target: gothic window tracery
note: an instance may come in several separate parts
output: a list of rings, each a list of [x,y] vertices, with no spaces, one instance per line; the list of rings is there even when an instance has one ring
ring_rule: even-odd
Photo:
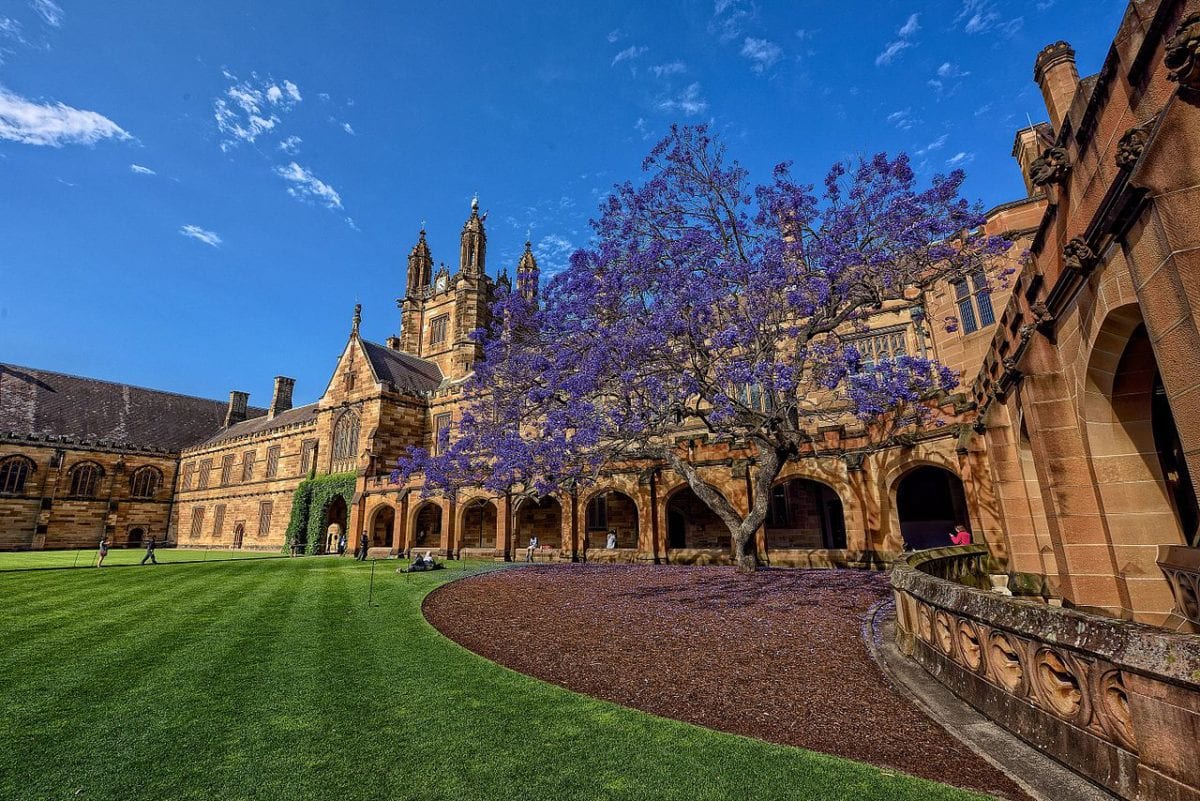
[[[14,494],[22,492],[28,477],[35,469],[31,460],[23,456],[15,455],[0,460],[0,493],[10,493]]]

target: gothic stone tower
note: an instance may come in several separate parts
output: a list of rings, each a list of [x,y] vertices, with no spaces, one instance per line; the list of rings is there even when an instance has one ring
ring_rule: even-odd
[[[396,302],[402,311],[400,349],[438,364],[444,376],[452,380],[467,376],[482,354],[480,346],[469,338],[471,331],[488,325],[488,311],[495,285],[486,272],[486,234],[484,228],[485,214],[480,216],[477,198],[472,201],[471,213],[462,229],[458,270],[452,275],[444,264],[434,273],[432,256],[422,229],[408,260],[407,295]]]

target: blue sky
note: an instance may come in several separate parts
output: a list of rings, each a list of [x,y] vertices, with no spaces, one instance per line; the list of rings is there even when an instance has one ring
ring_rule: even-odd
[[[275,374],[296,376],[298,403],[319,397],[347,335],[354,301],[364,304],[363,335],[380,341],[396,330],[407,253],[425,220],[435,260],[452,262],[473,193],[488,211],[489,273],[514,264],[529,230],[544,268],[552,270],[590,236],[587,221],[612,183],[635,176],[644,153],[672,122],[709,121],[756,177],[787,158],[804,179],[818,181],[832,161],[880,151],[908,150],[925,176],[958,165],[969,171],[968,194],[990,206],[1025,194],[1010,152],[1015,129],[1046,116],[1031,70],[1038,49],[1062,37],[1076,45],[1081,75],[1098,69],[1126,6],[1121,0],[943,0],[931,2],[676,0],[640,4],[551,2],[507,3],[312,2],[0,0],[0,360],[212,397],[240,388],[265,404]]]

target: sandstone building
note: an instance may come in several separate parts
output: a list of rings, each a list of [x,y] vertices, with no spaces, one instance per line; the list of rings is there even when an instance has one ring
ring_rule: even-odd
[[[1042,50],[1033,67],[1049,119],[1016,132],[1012,153],[1026,180],[1027,194],[988,212],[986,230],[1012,238],[1013,281],[1001,287],[981,279],[941,285],[878,312],[865,332],[847,333],[871,360],[925,352],[962,374],[960,393],[945,400],[943,424],[874,449],[856,423],[828,426],[781,473],[757,548],[768,565],[888,565],[905,549],[944,545],[955,522],[968,523],[979,547],[948,555],[934,550],[897,570],[898,628],[913,654],[959,694],[1103,785],[1129,798],[1200,798],[1193,732],[1200,731],[1200,648],[1192,636],[1200,620],[1200,227],[1200,0],[1141,0],[1130,4],[1099,74],[1079,78],[1071,46],[1061,41]],[[367,535],[376,556],[430,549],[450,557],[512,558],[536,535],[539,559],[575,559],[587,539],[592,560],[696,563],[728,561],[729,534],[680,477],[662,464],[613,469],[597,486],[536,501],[473,492],[429,497],[392,479],[393,463],[411,444],[432,448],[456,423],[465,382],[481,352],[468,333],[485,323],[496,287],[513,285],[506,271],[488,275],[485,221],[474,202],[461,234],[457,267],[436,266],[423,230],[409,255],[400,331],[382,344],[361,338],[357,310],[330,381],[316,403],[292,407],[293,381],[280,376],[268,407],[252,409],[245,393],[233,392],[227,404],[0,364],[0,548],[90,547],[105,532],[119,545],[165,535],[182,547],[329,550],[329,528]],[[696,433],[692,440],[703,477],[734,505],[746,509],[753,454]],[[1021,601],[943,581],[977,570],[996,575]],[[539,268],[528,244],[514,274],[517,290],[536,294]]]

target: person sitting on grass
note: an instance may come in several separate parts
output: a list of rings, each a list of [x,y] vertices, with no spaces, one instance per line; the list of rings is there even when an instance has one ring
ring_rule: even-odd
[[[103,535],[99,543],[96,567],[102,567],[105,559],[107,557],[109,548],[109,540],[107,535]]]

